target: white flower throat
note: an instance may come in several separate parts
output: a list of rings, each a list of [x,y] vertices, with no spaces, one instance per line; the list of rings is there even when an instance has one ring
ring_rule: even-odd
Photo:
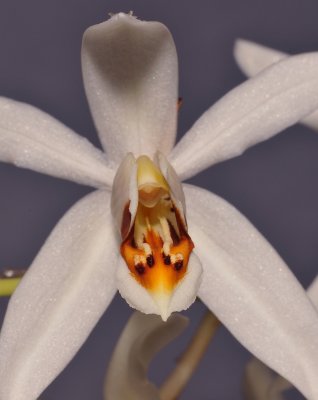
[[[170,186],[157,166],[146,156],[141,156],[136,160],[137,170],[137,179],[138,201],[135,217],[132,223],[128,203],[124,210],[121,229],[122,236],[121,253],[133,277],[145,288],[154,294],[163,292],[170,293],[186,274],[190,254],[194,246],[188,234],[184,219],[173,200]]]

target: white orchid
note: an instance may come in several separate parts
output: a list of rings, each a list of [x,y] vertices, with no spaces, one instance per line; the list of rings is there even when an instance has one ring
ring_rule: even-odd
[[[106,155],[47,114],[27,105],[4,98],[0,100],[0,160],[95,187],[99,189],[77,203],[60,221],[44,245],[11,299],[1,333],[0,348],[0,400],[34,400],[68,363],[85,340],[111,301],[118,288],[129,304],[145,313],[159,314],[166,320],[171,312],[187,308],[198,295],[240,342],[265,363],[292,382],[309,399],[318,399],[317,375],[318,371],[318,320],[317,313],[300,285],[283,261],[254,227],[235,209],[224,200],[201,188],[180,184],[178,179],[186,179],[214,164],[240,154],[248,147],[272,136],[318,108],[318,53],[289,57],[231,91],[205,113],[174,148],[177,116],[177,90],[178,71],[175,47],[169,31],[161,23],[140,21],[129,15],[117,14],[108,21],[88,29],[83,38],[82,59],[84,82],[92,114]]]

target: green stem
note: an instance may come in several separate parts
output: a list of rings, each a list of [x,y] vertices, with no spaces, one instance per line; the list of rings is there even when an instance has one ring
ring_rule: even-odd
[[[20,281],[25,272],[25,270],[18,270],[6,269],[8,270],[1,271],[0,274],[0,297],[9,296],[13,293]]]

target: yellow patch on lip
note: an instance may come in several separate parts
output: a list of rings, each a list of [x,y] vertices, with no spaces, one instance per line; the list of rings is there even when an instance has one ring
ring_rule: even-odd
[[[124,214],[122,230],[123,241],[121,245],[121,253],[133,277],[145,288],[154,295],[161,294],[171,294],[173,290],[186,274],[189,258],[194,245],[187,232],[186,227],[170,195],[170,187],[157,166],[146,156],[141,156],[137,160],[138,207],[134,222],[129,232],[125,228],[128,224],[129,208],[127,204]]]

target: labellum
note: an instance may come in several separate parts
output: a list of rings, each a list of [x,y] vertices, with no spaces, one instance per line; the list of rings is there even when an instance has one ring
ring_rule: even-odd
[[[136,160],[130,152],[125,158],[119,168],[113,184],[112,207],[117,226],[121,234],[121,243],[120,250],[128,271],[137,284],[145,288],[161,311],[161,315],[168,315],[173,310],[167,311],[176,288],[181,284],[188,272],[189,261],[194,245],[188,233],[185,215],[185,205],[182,187],[173,169],[162,154],[156,154],[155,161],[151,160],[147,155],[140,155]],[[125,293],[120,292],[125,298]]]

